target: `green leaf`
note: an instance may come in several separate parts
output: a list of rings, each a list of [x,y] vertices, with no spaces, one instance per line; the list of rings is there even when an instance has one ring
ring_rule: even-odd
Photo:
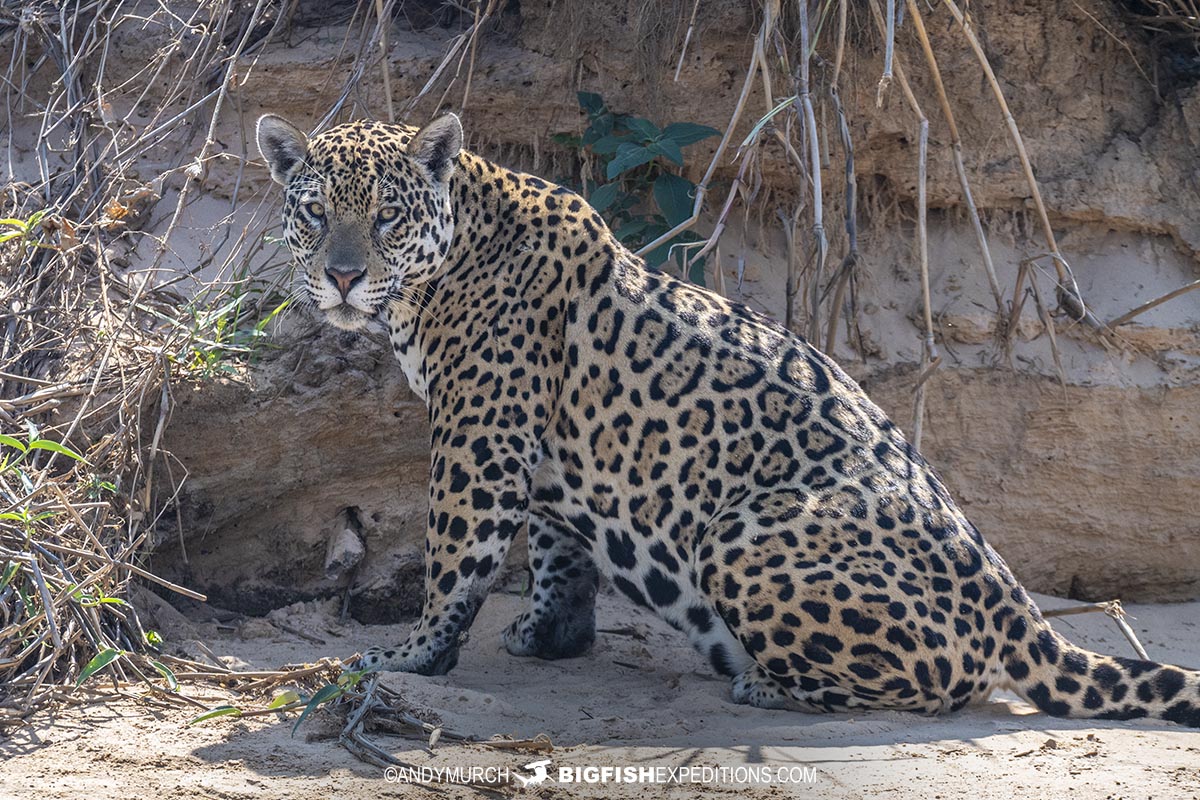
[[[693,209],[695,185],[690,181],[679,176],[664,172],[656,178],[653,188],[654,198],[668,225],[673,227],[691,218]]]
[[[650,221],[645,219],[635,219],[617,229],[614,233],[617,239],[623,242],[641,233],[650,225]]]
[[[617,152],[621,144],[629,142],[628,135],[609,135],[601,137],[591,144],[591,150],[598,155],[609,155]]]
[[[649,141],[655,140],[661,135],[662,131],[656,126],[648,120],[642,118],[630,117],[625,120],[625,127],[633,132],[644,140]]]
[[[293,736],[300,725],[309,714],[322,704],[339,696],[343,693],[344,689],[336,684],[327,684],[315,693],[305,706],[304,710],[299,717],[293,727],[292,732]]]
[[[694,123],[670,123],[662,132],[663,139],[670,139],[681,147],[690,145],[714,136],[720,136],[720,132],[711,127]]]
[[[620,183],[610,183],[598,187],[587,200],[597,212],[602,213],[610,206],[617,197],[620,190]]]
[[[173,671],[157,660],[150,660],[151,666],[163,676],[167,683],[169,690],[173,692],[178,691],[178,681]]]
[[[639,199],[636,195],[626,192],[622,192],[618,194],[617,199],[609,210],[609,216],[627,213],[639,204]]]
[[[199,722],[223,716],[235,716],[240,717],[242,713],[240,709],[236,707],[228,705],[221,705],[200,714],[192,718],[187,724],[190,726]]]
[[[344,670],[339,676],[336,683],[343,688],[354,688],[360,683],[364,676],[368,674],[368,670],[364,668],[359,670]]]
[[[277,695],[268,706],[268,710],[276,710],[300,702],[301,699],[298,693],[293,690],[286,690]]]
[[[0,513],[0,519],[4,519],[24,522],[27,518],[26,516],[13,512]]]
[[[123,655],[123,651],[113,648],[106,648],[98,653],[94,658],[89,661],[82,671],[75,685],[77,688],[99,671],[107,666],[119,657]]]
[[[599,139],[612,133],[614,129],[616,121],[614,115],[606,112],[598,116],[593,117],[588,128],[585,132],[581,141],[584,146],[591,145]]]
[[[46,450],[65,455],[77,461],[86,462],[85,458],[71,449],[59,443],[47,440],[40,439],[29,442],[29,448]]]
[[[589,92],[577,92],[578,101],[582,109],[591,116],[595,116],[600,114],[606,109],[601,95]]]
[[[682,152],[678,144],[672,140],[668,139],[663,140],[651,143],[648,147],[657,154],[665,157],[674,163],[681,166],[683,165],[683,157]]]
[[[10,436],[0,434],[0,444],[6,445],[14,448],[22,452],[27,452],[27,448],[25,444]]]
[[[608,165],[606,172],[606,177],[611,180],[626,171],[647,163],[655,158],[656,154],[647,148],[636,144],[625,143],[620,146],[616,156]]]
[[[2,575],[0,575],[0,590],[3,590],[12,580],[20,568],[19,562],[9,561]]]
[[[153,646],[160,646],[163,642],[162,636],[157,631],[152,630],[145,632],[144,637],[147,644]]]
[[[291,304],[291,298],[285,300],[275,308],[263,319],[255,325],[254,330],[257,333],[262,333],[269,324],[282,312]]]

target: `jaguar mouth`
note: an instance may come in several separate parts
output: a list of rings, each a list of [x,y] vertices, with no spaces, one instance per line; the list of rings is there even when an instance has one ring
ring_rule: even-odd
[[[334,326],[340,329],[350,331],[359,331],[365,329],[374,316],[348,303],[342,303],[324,310],[327,320]]]

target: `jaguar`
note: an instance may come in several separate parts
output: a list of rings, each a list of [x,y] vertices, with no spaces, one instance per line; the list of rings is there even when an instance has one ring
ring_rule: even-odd
[[[1012,572],[960,510],[937,474],[857,384],[825,354],[774,321],[709,290],[652,269],[620,243],[582,196],[538,177],[513,171],[464,150],[460,119],[449,113],[419,129],[371,121],[344,123],[311,138],[281,117],[266,114],[257,123],[257,145],[282,193],[284,234],[312,306],[335,327],[352,332],[381,327],[412,389],[428,406],[431,440],[423,611],[405,641],[364,651],[363,668],[442,675],[456,665],[461,644],[519,532],[527,531],[530,605],[502,634],[514,656],[560,659],[586,654],[595,639],[595,604],[600,578],[684,633],[718,673],[729,677],[735,703],[818,712],[884,708],[936,714],[981,701],[997,688],[1011,689],[1051,715],[1113,719],[1152,717],[1200,728],[1200,672],[1148,661],[1102,655],[1074,645],[1052,629]]]

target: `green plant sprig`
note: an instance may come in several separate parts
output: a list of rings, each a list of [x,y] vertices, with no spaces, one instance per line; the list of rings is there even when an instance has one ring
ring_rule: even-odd
[[[585,177],[583,190],[593,208],[603,216],[619,241],[635,250],[691,217],[696,185],[669,169],[683,166],[683,148],[720,134],[711,127],[688,122],[675,122],[660,128],[648,119],[613,112],[598,93],[578,92],[578,99],[582,110],[587,114],[589,123],[581,136],[561,133],[551,137],[559,144],[591,155],[603,182]],[[675,246],[702,241],[693,231],[684,231],[645,255],[647,265],[660,268],[673,252],[681,269],[687,262],[684,250]],[[698,259],[691,264],[689,280],[704,285],[704,260]]]

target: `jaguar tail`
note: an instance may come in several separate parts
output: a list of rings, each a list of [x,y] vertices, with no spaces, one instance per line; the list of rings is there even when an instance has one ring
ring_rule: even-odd
[[[1102,655],[1074,645],[1052,629],[1034,608],[1032,615],[1015,617],[1007,628],[1007,639],[1002,648],[1002,660],[1012,690],[1052,716],[1117,720],[1156,718],[1200,729],[1200,671],[1144,660]]]

